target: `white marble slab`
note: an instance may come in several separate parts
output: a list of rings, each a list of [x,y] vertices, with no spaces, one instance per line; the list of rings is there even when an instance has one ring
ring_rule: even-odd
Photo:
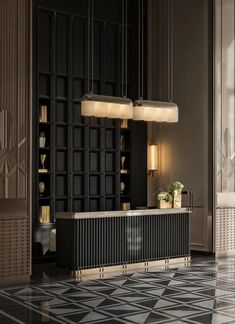
[[[55,218],[58,219],[79,219],[98,218],[121,217],[130,216],[134,216],[155,215],[160,215],[173,214],[188,213],[192,213],[186,208],[179,208],[175,209],[171,208],[173,209],[148,209],[140,210],[118,211],[110,211],[88,212],[64,212],[56,213]]]

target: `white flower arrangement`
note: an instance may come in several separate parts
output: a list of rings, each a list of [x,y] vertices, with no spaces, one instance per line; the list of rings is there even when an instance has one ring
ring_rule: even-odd
[[[167,202],[172,202],[173,198],[171,194],[170,193],[165,191],[163,191],[159,192],[154,193],[153,197],[154,196],[157,197],[157,200],[163,200]]]
[[[169,189],[170,192],[177,191],[181,191],[184,187],[184,185],[179,181],[174,181],[170,184]]]

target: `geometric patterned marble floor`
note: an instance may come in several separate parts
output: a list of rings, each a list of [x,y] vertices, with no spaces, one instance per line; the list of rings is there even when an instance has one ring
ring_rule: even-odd
[[[104,278],[79,281],[75,279],[61,280],[55,280],[51,282],[32,284],[16,287],[5,287],[0,290],[0,324],[26,323],[35,324],[40,323],[53,324],[51,323],[113,324],[172,323],[176,324],[185,323],[235,323],[235,258],[222,259],[198,262],[184,267],[180,266],[158,269],[152,267],[149,271],[139,270],[124,274],[115,274]]]

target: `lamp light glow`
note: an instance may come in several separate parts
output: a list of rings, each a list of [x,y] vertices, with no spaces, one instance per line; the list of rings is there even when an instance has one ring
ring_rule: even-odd
[[[137,100],[134,102],[133,113],[133,119],[136,120],[150,121],[157,122],[162,122],[173,123],[178,122],[178,108],[176,104],[175,103],[167,102],[152,101],[144,100]]]
[[[82,97],[81,106],[81,115],[84,116],[105,117],[110,118],[131,119],[133,115],[133,105],[131,100],[127,98],[121,97],[104,96],[102,95],[87,94]]]
[[[159,157],[158,150],[158,145],[154,144],[155,145],[148,145],[147,154],[147,170],[151,173],[149,174],[153,174],[153,172],[158,170],[159,169],[159,165],[158,161]]]

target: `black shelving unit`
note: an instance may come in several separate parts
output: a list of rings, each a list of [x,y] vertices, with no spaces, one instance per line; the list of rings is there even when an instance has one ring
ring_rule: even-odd
[[[131,132],[130,123],[132,123],[128,120],[123,120],[125,121],[121,121],[120,134],[120,208],[123,210],[127,210],[131,208],[130,182],[131,180],[130,176],[131,176],[130,162],[131,156]]]
[[[50,255],[49,250],[50,231],[55,227],[54,216],[56,212],[76,212],[104,210],[117,210],[122,209],[122,202],[130,202],[133,208],[140,203],[133,196],[136,189],[136,174],[133,154],[139,157],[146,148],[146,135],[141,135],[143,139],[136,152],[132,151],[133,143],[140,132],[146,132],[146,126],[139,129],[137,124],[129,123],[127,128],[123,129],[120,125],[120,120],[89,117],[83,117],[80,112],[82,95],[88,91],[87,54],[87,17],[55,10],[39,6],[40,0],[35,0],[34,13],[34,112],[34,139],[33,200],[33,258],[41,258]],[[93,89],[94,93],[116,96],[121,96],[121,24],[95,19],[94,24],[94,46],[95,50],[94,61]],[[128,97],[136,98],[137,80],[135,59],[129,60]],[[134,27],[129,25],[128,30],[129,40],[128,58],[133,57],[132,53],[135,47]],[[40,205],[50,206],[50,221],[39,223]],[[48,173],[41,174],[37,171],[40,167],[40,152],[47,155],[45,164],[48,169]],[[42,105],[47,106],[48,119],[46,123],[39,123],[40,107]],[[124,175],[120,171],[120,159],[122,155],[126,155],[126,165],[127,171]],[[39,135],[43,131],[47,139],[44,148],[39,148]],[[120,149],[120,138],[123,134],[126,139],[126,149]],[[39,182],[45,182],[45,188],[44,196],[39,193]],[[137,173],[140,181],[144,183],[141,179],[146,177],[144,169]],[[121,195],[120,184],[124,180],[126,185],[126,189]],[[146,189],[144,185],[139,194],[146,195]],[[53,3],[59,6],[60,0]]]

